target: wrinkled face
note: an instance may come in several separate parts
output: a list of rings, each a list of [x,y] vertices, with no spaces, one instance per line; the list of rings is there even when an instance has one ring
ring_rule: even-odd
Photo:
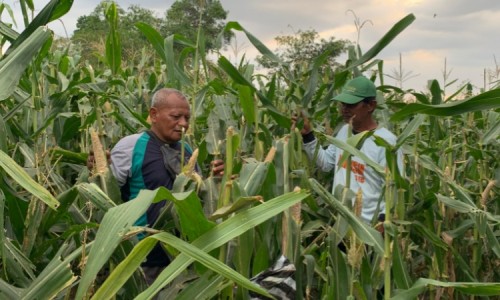
[[[352,125],[354,129],[360,128],[361,127],[372,120],[372,113],[376,106],[376,101],[372,101],[369,103],[363,102],[365,101],[360,101],[360,102],[353,104],[340,103],[340,111],[343,118],[344,122],[349,123],[352,118]]]
[[[152,124],[151,129],[163,142],[171,144],[181,140],[182,136],[182,130],[186,131],[189,127],[189,122],[191,114],[189,104],[186,99],[183,98],[176,94],[171,94],[167,96],[167,100],[157,106],[150,109],[150,117]]]

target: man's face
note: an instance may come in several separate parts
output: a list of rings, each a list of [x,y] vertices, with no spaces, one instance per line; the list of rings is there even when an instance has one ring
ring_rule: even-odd
[[[363,101],[353,104],[348,104],[341,102],[340,105],[340,111],[343,118],[344,122],[349,123],[352,119],[352,125],[355,130],[359,127],[363,127],[362,125],[367,123],[367,122],[372,120],[372,113],[376,106],[376,102],[372,100],[369,104]]]
[[[168,100],[157,106],[150,109],[150,116],[152,124],[151,129],[163,142],[171,144],[181,140],[182,136],[182,130],[186,131],[189,127],[189,122],[191,114],[188,102],[183,98],[176,94],[171,94],[167,96]]]

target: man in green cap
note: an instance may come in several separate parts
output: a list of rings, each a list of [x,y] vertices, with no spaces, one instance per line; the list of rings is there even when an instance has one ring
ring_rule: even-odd
[[[345,142],[349,136],[365,131],[373,131],[373,135],[380,137],[394,145],[396,141],[396,136],[386,128],[379,127],[373,115],[377,105],[376,98],[376,88],[373,82],[364,76],[360,76],[348,81],[340,94],[332,98],[340,103],[340,111],[345,123],[335,137]],[[369,224],[384,220],[385,203],[382,197],[382,188],[384,184],[384,178],[358,157],[353,156],[351,160],[351,170],[350,189],[356,193],[361,189],[362,195],[362,207],[361,216],[362,220]],[[339,185],[346,186],[347,164],[343,163],[341,168],[336,167],[339,163],[343,154],[343,150],[333,145],[329,145],[326,149],[320,147],[316,157],[316,164],[322,171],[334,171],[333,190]],[[386,165],[386,159],[385,148],[376,145],[372,135],[364,141],[360,151],[384,168]],[[304,148],[309,158],[313,159],[317,144],[309,120],[304,117],[304,126],[301,131],[303,138]],[[402,153],[398,150],[397,157],[399,170],[402,170]]]

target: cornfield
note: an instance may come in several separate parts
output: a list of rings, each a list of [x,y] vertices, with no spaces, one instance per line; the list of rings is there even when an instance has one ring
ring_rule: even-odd
[[[162,299],[249,299],[251,294],[272,297],[264,288],[249,281],[284,255],[295,266],[296,299],[498,299],[500,295],[500,159],[500,88],[496,88],[474,95],[467,91],[467,85],[447,96],[436,79],[430,82],[428,92],[415,92],[384,84],[383,62],[375,57],[416,19],[411,14],[400,20],[366,53],[353,46],[346,64],[335,70],[322,67],[328,52],[300,68],[290,69],[285,65],[271,76],[257,75],[251,62],[241,60],[236,66],[220,53],[215,61],[208,59],[200,40],[189,43],[174,36],[164,38],[148,24],[136,24],[156,53],[155,57],[144,56],[141,64],[131,65],[121,60],[120,41],[112,25],[106,38],[105,65],[93,66],[83,62],[72,44],[57,43],[45,25],[70,11],[72,0],[51,0],[20,34],[0,22],[0,33],[11,45],[0,59],[0,220],[4,227],[0,234],[0,298],[7,299],[150,299],[159,292]],[[319,172],[303,153],[300,131],[291,129],[291,115],[302,110],[314,121],[316,135],[324,145],[333,143],[352,155],[362,156],[357,147],[361,137],[356,136],[344,143],[330,136],[341,120],[330,100],[348,79],[364,73],[381,84],[377,120],[399,136],[395,147],[378,138],[377,143],[386,149],[388,165],[385,169],[373,162],[368,164],[386,177],[384,195],[387,206],[384,235],[364,223],[348,205],[356,194],[331,191],[331,175]],[[147,117],[152,93],[162,86],[181,89],[190,99],[193,118],[184,138],[198,152],[197,161],[205,177],[197,177],[189,165],[178,175],[173,189],[143,190],[135,200],[122,203],[116,182],[107,167],[103,151],[112,147],[121,137],[149,128]],[[139,265],[156,244],[160,242],[174,259],[151,286],[146,286]],[[224,30],[242,32],[261,55],[279,64],[281,60],[260,41],[237,22],[229,22]],[[153,201],[168,201],[158,222],[147,228],[133,225]],[[84,163],[90,150],[101,154],[103,166],[89,172]],[[226,168],[222,178],[211,177],[209,163],[214,159],[224,159]],[[404,152],[404,168],[398,172],[393,155],[398,148]],[[110,24],[116,23],[116,5],[109,4],[106,15]],[[173,48],[178,42],[188,55],[180,56]],[[416,100],[412,104],[402,100],[410,93]],[[345,253],[338,248],[340,242],[347,244]]]

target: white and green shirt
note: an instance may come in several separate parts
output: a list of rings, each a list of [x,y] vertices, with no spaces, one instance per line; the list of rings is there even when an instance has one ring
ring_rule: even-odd
[[[351,166],[351,174],[350,189],[356,193],[361,189],[363,202],[362,208],[361,217],[366,223],[371,223],[380,201],[379,214],[385,212],[385,203],[381,196],[383,187],[385,183],[384,177],[377,173],[373,168],[369,166],[359,157],[353,156]],[[337,185],[346,186],[346,164],[339,168],[336,167],[343,154],[343,150],[333,145],[329,145],[326,149],[320,147],[316,159],[316,163],[319,168],[326,172],[333,170],[334,174],[333,185],[333,191]],[[383,167],[387,166],[386,159],[385,148],[376,145],[373,136],[369,136],[364,142],[360,150],[371,159]],[[374,135],[384,139],[390,144],[395,145],[396,141],[396,136],[385,128],[378,128],[374,131]],[[314,140],[304,144],[304,149],[310,159],[313,159],[318,140]],[[335,137],[344,142],[348,139],[348,125],[344,125]],[[401,173],[402,167],[402,152],[398,149],[397,156],[398,167]]]

